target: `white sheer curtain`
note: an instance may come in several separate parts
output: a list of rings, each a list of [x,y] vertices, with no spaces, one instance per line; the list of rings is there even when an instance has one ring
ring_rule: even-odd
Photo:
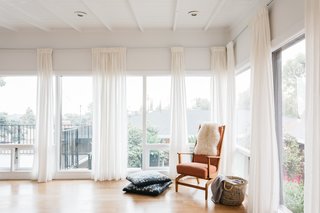
[[[220,164],[220,169],[219,173],[226,175],[232,175],[233,155],[234,149],[233,142],[233,115],[234,111],[233,110],[234,106],[233,102],[234,94],[234,60],[233,43],[229,43],[227,49],[228,47],[228,53],[226,47],[215,47],[211,48],[211,68],[213,72],[212,93],[212,105],[211,109],[212,121],[217,123],[226,125],[225,135],[222,150],[222,156]],[[228,64],[227,61],[227,56],[228,58]]]
[[[38,71],[37,96],[36,128],[35,143],[35,155],[33,171],[33,178],[38,180],[38,182],[46,182],[52,180],[54,169],[54,151],[53,147],[54,143],[54,98],[53,83],[54,77],[52,65],[52,49],[37,49],[37,67]]]
[[[234,49],[234,45],[232,41],[227,44],[227,68],[226,85],[227,85],[226,89],[227,91],[223,93],[227,95],[224,97],[220,97],[226,99],[225,113],[226,113],[225,117],[226,117],[225,121],[226,129],[224,139],[223,147],[222,151],[221,168],[220,173],[228,175],[233,175],[233,165],[234,157],[233,159],[235,148],[235,136],[234,132],[235,122],[234,118],[235,108],[235,72]]]
[[[93,79],[93,177],[96,181],[125,179],[127,166],[127,123],[126,100],[126,80],[125,76],[126,62],[126,48],[93,48],[92,53]]]
[[[306,0],[305,5],[306,47],[306,131],[305,154],[305,182],[304,212],[309,213],[320,212],[320,138],[320,66],[320,4],[319,0]]]
[[[170,177],[174,178],[177,174],[176,170],[177,160],[177,152],[182,152],[187,150],[188,137],[187,128],[187,113],[186,98],[185,75],[184,48],[179,47],[172,47],[171,50],[172,59],[171,60],[171,129],[170,152],[169,166],[170,164],[169,173]]]
[[[211,114],[211,120],[214,122],[224,124],[226,121],[227,89],[227,57],[226,48],[224,47],[212,47],[211,50],[211,68],[213,72],[214,78],[213,76],[212,89],[212,98],[211,104],[212,102],[211,109],[212,113]]]
[[[260,10],[250,25],[252,42],[251,45],[252,86],[251,85],[252,107],[251,149],[249,188],[249,213],[270,213],[277,212],[279,204],[279,170],[278,149],[276,137],[275,126],[274,94],[273,83],[273,78],[271,58],[270,32],[268,12],[266,7]]]

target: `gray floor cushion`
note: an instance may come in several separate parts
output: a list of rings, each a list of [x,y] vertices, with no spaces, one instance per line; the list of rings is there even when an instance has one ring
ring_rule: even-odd
[[[126,179],[133,183],[136,186],[147,186],[153,184],[159,183],[163,183],[171,181],[171,179],[167,176],[160,173],[156,171],[140,171],[142,172],[138,172],[130,174],[126,177]]]
[[[173,181],[170,181],[168,182],[153,184],[146,186],[137,186],[132,183],[131,183],[124,188],[123,191],[130,193],[134,193],[148,195],[153,195],[155,196],[160,194],[168,188],[172,182]]]

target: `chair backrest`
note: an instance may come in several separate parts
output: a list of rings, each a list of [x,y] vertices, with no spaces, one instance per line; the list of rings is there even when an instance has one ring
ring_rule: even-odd
[[[221,156],[221,153],[223,141],[225,129],[225,125],[219,127],[220,138],[219,142],[217,146],[217,150],[218,152],[217,156]],[[205,155],[193,154],[193,157],[192,162],[205,163],[207,163],[207,155]],[[221,158],[215,158],[217,159],[212,159],[211,162],[212,165],[216,166],[217,170],[218,170],[220,159]],[[199,130],[201,127],[201,125],[199,125]],[[195,144],[196,147],[197,143],[197,141]]]

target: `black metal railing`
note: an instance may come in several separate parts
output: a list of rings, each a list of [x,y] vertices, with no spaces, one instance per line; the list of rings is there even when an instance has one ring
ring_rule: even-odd
[[[34,144],[35,134],[35,125],[0,125],[0,144]]]
[[[60,169],[62,170],[76,168],[86,168],[91,169],[91,161],[92,157],[91,153],[92,135],[92,126],[90,125],[75,126],[67,125],[63,125],[61,130],[60,147]],[[33,145],[35,141],[35,125],[0,125],[0,144],[10,144]],[[33,154],[33,150],[19,150],[21,154]],[[1,149],[0,154],[10,154],[11,150]]]
[[[92,133],[92,128],[91,124],[86,126],[64,126],[61,133],[60,152],[60,169],[65,170],[65,169],[82,168],[86,168],[91,169],[91,159],[92,159],[91,155]]]

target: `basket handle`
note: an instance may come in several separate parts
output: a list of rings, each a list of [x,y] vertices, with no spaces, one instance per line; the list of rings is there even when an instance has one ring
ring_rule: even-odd
[[[224,181],[224,189],[227,191],[231,191],[233,189],[233,185],[231,184],[230,183],[231,187],[229,188],[227,188],[226,185],[226,181]]]

